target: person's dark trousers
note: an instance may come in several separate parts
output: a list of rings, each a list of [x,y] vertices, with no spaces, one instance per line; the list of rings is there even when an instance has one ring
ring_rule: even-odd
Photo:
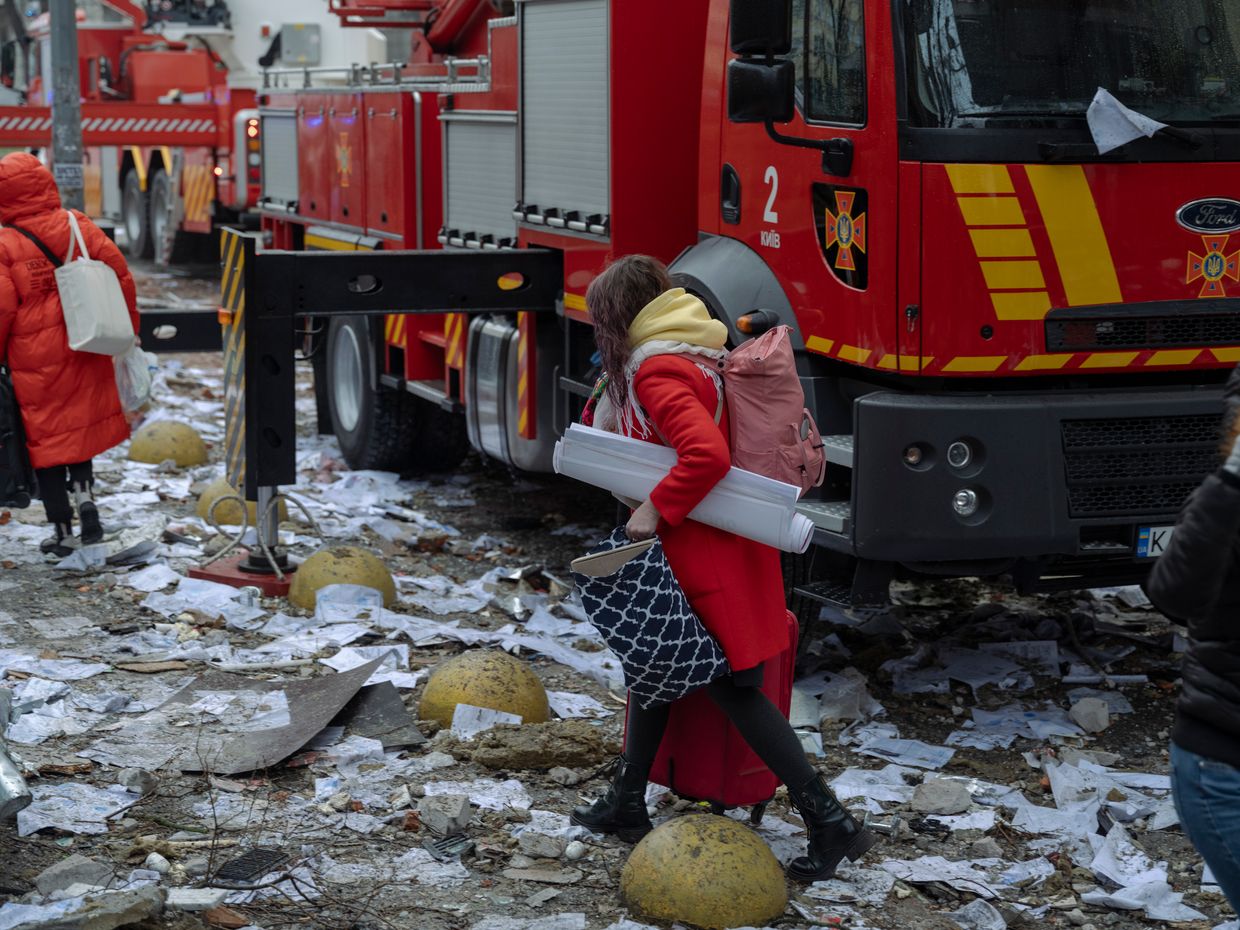
[[[71,485],[89,487],[93,482],[92,461],[56,466],[35,470],[41,496],[49,523],[58,524],[73,524],[73,513],[70,497]]]
[[[1240,769],[1224,762],[1208,758],[1189,751],[1172,742],[1170,747],[1172,784],[1175,807],[1185,833],[1209,866],[1216,881],[1234,910],[1240,913]]]

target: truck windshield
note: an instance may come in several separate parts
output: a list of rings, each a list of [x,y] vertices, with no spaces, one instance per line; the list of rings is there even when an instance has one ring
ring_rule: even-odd
[[[912,0],[905,0],[905,25],[911,68],[911,116],[918,125],[943,128],[1019,125],[1041,118],[1051,121],[1082,118],[1098,88],[1106,88],[1126,105],[1159,121],[1180,125],[1240,122],[1240,0]]]

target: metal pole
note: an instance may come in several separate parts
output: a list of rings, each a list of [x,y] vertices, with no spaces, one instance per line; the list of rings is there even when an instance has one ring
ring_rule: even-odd
[[[53,81],[52,115],[53,127],[52,157],[54,174],[65,208],[84,209],[83,154],[80,97],[80,84],[75,0],[49,0]]]

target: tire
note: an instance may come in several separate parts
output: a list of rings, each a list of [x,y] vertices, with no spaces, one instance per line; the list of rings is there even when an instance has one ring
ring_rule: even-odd
[[[416,439],[414,398],[406,393],[374,389],[376,356],[368,321],[364,318],[338,318],[331,319],[326,344],[326,386],[332,426],[346,461],[351,468],[399,471],[408,467],[413,459]]]
[[[153,175],[150,184],[149,211],[149,234],[151,254],[157,264],[166,265],[182,262],[189,257],[193,244],[189,235],[179,230],[175,232],[169,242],[165,242],[165,229],[171,198],[177,196],[172,187],[171,181],[165,172],[159,171]]]
[[[419,472],[445,472],[455,469],[464,459],[470,450],[465,418],[461,415],[447,411],[427,400],[420,398],[414,398],[416,440],[409,464],[412,470]]]
[[[153,256],[153,242],[150,232],[150,200],[148,192],[142,191],[137,170],[131,169],[125,176],[122,186],[122,223],[125,229],[129,257],[149,259]]]

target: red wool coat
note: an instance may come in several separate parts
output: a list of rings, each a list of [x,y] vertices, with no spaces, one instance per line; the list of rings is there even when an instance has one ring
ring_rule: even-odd
[[[7,359],[24,423],[32,462],[36,469],[85,461],[127,439],[131,433],[119,401],[112,359],[105,355],[70,351],[52,264],[30,240],[11,228],[0,230],[0,358]],[[71,230],[52,175],[34,156],[16,152],[0,159],[0,224],[18,226],[36,235],[57,257],[68,254]],[[138,327],[135,284],[118,247],[92,222],[79,212],[77,217],[90,257],[107,263],[118,275],[136,332]]]
[[[634,394],[659,433],[645,438],[658,443],[660,434],[678,453],[678,462],[651,493],[651,500],[661,515],[658,533],[671,568],[704,625],[720,643],[734,672],[748,669],[784,651],[789,644],[779,551],[765,545],[686,518],[730,468],[729,424],[726,406],[718,426],[713,421],[719,398],[715,384],[696,363],[683,356],[663,355],[649,358],[639,367],[633,382]]]

